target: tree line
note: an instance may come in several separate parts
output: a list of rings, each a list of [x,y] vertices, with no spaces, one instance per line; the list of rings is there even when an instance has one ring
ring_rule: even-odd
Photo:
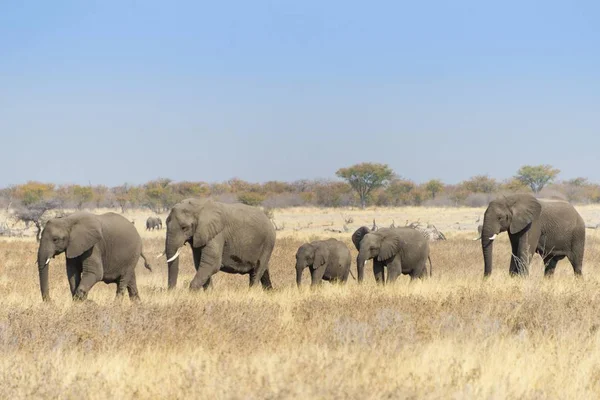
[[[539,193],[545,197],[555,197],[578,203],[600,203],[600,185],[590,182],[585,178],[556,181],[560,171],[550,165],[522,166],[513,177],[500,181],[485,175],[477,175],[457,184],[446,184],[437,178],[420,184],[396,174],[387,164],[362,163],[339,169],[336,174],[339,180],[300,180],[292,182],[272,181],[261,183],[248,182],[237,178],[218,183],[196,182],[176,182],[162,177],[140,185],[125,184],[114,187],[99,185],[60,185],[33,181],[0,189],[0,204],[5,208],[22,208],[30,210],[55,209],[116,208],[123,212],[130,208],[146,208],[157,213],[166,211],[182,199],[190,197],[210,197],[226,202],[237,202],[269,208],[278,208],[300,206],[338,207],[355,206],[484,206],[497,194],[527,192]]]

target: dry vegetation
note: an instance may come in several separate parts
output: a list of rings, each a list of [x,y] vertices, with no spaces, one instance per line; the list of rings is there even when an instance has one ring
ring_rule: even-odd
[[[41,303],[35,264],[36,241],[21,239],[0,242],[0,398],[50,397],[55,398],[357,398],[600,398],[600,315],[596,308],[600,286],[600,239],[598,231],[588,230],[583,280],[576,280],[567,261],[560,262],[553,280],[543,279],[541,260],[536,256],[529,279],[510,279],[508,273],[509,248],[505,234],[494,249],[495,270],[492,278],[484,283],[480,243],[471,241],[474,231],[453,230],[449,241],[432,243],[434,278],[412,284],[404,276],[395,286],[375,287],[371,273],[363,287],[350,280],[346,287],[326,284],[317,290],[295,289],[293,263],[295,251],[304,239],[291,229],[279,239],[271,261],[271,276],[276,289],[271,293],[247,289],[248,277],[217,274],[214,292],[190,293],[186,287],[193,275],[191,253],[183,252],[179,289],[167,293],[165,260],[154,260],[154,273],[149,273],[139,263],[137,271],[142,304],[114,303],[115,286],[95,285],[86,304],[72,304],[61,256],[51,263],[51,304]],[[143,233],[146,251],[153,257],[162,251],[164,231]],[[480,210],[466,209],[461,218],[472,225]],[[366,213],[354,225],[373,220]],[[449,210],[448,224],[454,223],[455,211]],[[426,220],[427,210],[417,208],[422,220]],[[314,211],[314,222],[323,214]],[[309,235],[326,234],[316,230]]]

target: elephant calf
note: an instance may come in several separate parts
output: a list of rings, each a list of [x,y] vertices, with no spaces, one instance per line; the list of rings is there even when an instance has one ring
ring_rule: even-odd
[[[312,281],[311,286],[317,285],[321,284],[322,280],[346,282],[350,272],[351,260],[351,256],[350,252],[345,244],[335,239],[330,239],[303,244],[297,251],[296,258],[297,287],[301,287],[302,275],[305,268],[309,266]]]
[[[162,229],[162,221],[160,217],[148,217],[147,221],[146,222],[146,230]]]
[[[152,270],[142,251],[142,241],[133,224],[121,215],[112,212],[100,215],[96,215],[86,212],[78,212],[68,216],[51,219],[46,225],[41,238],[38,251],[38,263],[41,293],[44,301],[49,300],[48,276],[48,267],[52,258],[66,251],[66,269],[73,300],[81,300],[86,298],[88,293],[95,284],[100,281],[117,284],[117,298],[122,297],[126,288],[132,300],[140,300],[136,284],[135,267],[141,255],[147,269]]]
[[[370,231],[368,227],[362,226],[352,236],[352,240],[359,253],[357,260],[358,282],[362,282],[364,275],[364,266],[367,260],[373,259],[373,268],[376,282],[385,283],[384,267],[388,268],[387,282],[393,282],[402,274],[408,274],[412,279],[419,278],[427,277],[427,260],[429,260],[430,268],[429,273],[431,277],[432,267],[429,251],[429,241],[417,230],[405,227],[397,228],[385,228],[374,231]]]

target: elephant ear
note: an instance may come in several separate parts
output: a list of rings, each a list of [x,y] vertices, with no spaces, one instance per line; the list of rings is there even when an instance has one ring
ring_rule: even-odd
[[[66,258],[75,258],[81,256],[83,253],[91,248],[102,239],[102,231],[101,224],[95,216],[91,215],[85,215],[81,216],[73,216],[74,222],[70,230],[69,239],[69,243],[66,250]]]
[[[362,226],[355,231],[352,236],[352,241],[354,244],[357,250],[360,250],[360,243],[365,235],[370,232],[369,228],[365,226]]]
[[[519,196],[514,203],[511,208],[513,214],[509,230],[512,235],[522,231],[524,229],[531,223],[539,218],[541,211],[541,204],[535,197],[528,195],[526,196]]]
[[[399,252],[401,245],[401,241],[400,237],[394,234],[385,235],[381,243],[380,250],[378,257],[378,261],[384,261],[389,259],[395,256]]]
[[[193,247],[203,247],[224,229],[224,214],[221,206],[213,201],[208,201],[202,205],[197,215],[197,221],[195,231],[193,235]]]
[[[317,268],[321,266],[326,263],[329,257],[329,249],[325,246],[320,246],[316,249],[315,253],[313,265],[313,268]]]

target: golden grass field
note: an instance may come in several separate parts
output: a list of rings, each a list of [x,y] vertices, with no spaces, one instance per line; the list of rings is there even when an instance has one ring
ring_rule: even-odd
[[[554,279],[544,279],[542,261],[536,255],[528,279],[508,277],[509,248],[506,234],[497,240],[494,254],[495,268],[492,278],[484,282],[480,243],[470,240],[476,235],[475,220],[484,209],[441,209],[409,208],[343,211],[356,217],[352,229],[375,218],[381,226],[422,218],[447,233],[449,241],[432,243],[433,279],[411,283],[406,276],[393,285],[376,287],[369,264],[366,283],[361,286],[351,279],[346,286],[325,284],[316,290],[295,288],[294,254],[298,246],[309,237],[329,237],[322,227],[293,230],[298,225],[335,222],[337,229],[343,225],[339,211],[310,209],[277,211],[274,219],[286,222],[269,264],[275,291],[248,290],[248,276],[216,274],[213,292],[190,293],[187,288],[194,272],[190,250],[182,252],[180,281],[176,291],[166,292],[166,261],[154,259],[163,249],[164,231],[145,232],[142,226],[147,213],[132,214],[143,237],[146,254],[151,256],[154,272],[145,271],[140,261],[136,270],[142,303],[133,306],[127,298],[121,303],[114,302],[116,285],[97,284],[89,294],[90,301],[75,305],[71,300],[62,255],[51,262],[50,276],[51,304],[41,303],[35,259],[37,246],[33,238],[0,240],[0,398],[195,398],[240,399],[322,398],[347,399],[410,398],[454,399],[553,398],[585,399],[600,398],[600,237],[596,230],[588,230],[583,280],[575,279],[569,262],[560,261]],[[598,207],[578,207],[587,223],[597,223]],[[339,235],[351,246],[350,233]]]

